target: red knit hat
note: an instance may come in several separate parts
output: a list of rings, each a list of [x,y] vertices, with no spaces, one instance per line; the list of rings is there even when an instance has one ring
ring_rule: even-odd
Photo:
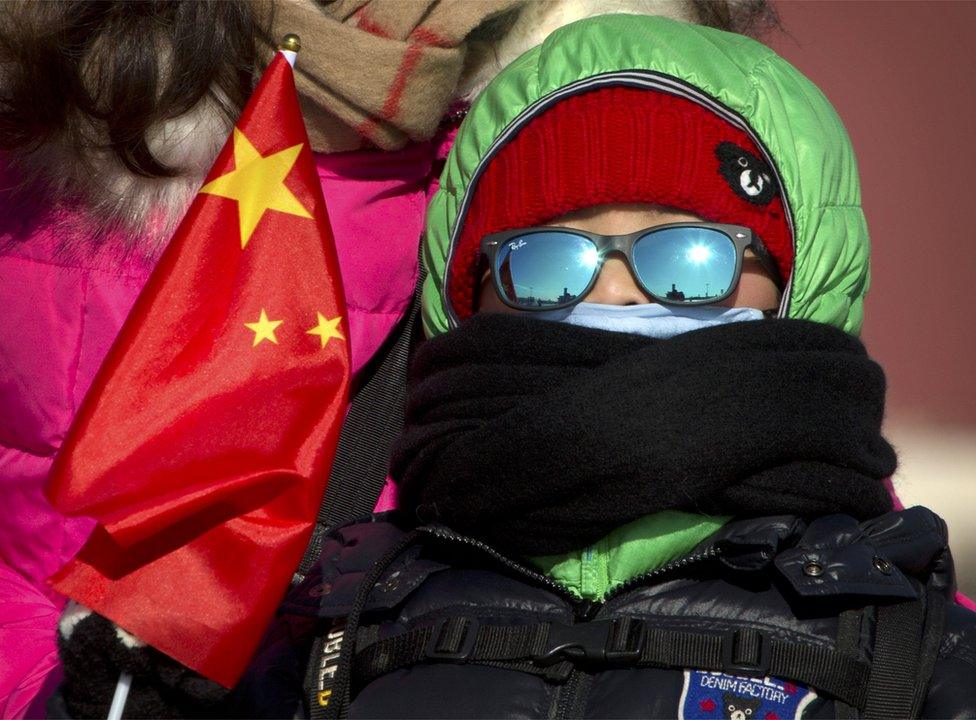
[[[536,226],[577,209],[609,203],[649,202],[684,210],[710,221],[747,226],[759,237],[775,261],[783,279],[789,278],[793,260],[792,240],[774,175],[749,136],[711,111],[687,99],[648,89],[614,86],[569,97],[541,113],[517,133],[488,164],[478,180],[450,268],[448,280],[452,305],[461,320],[473,313],[481,237],[491,233],[521,227]]]

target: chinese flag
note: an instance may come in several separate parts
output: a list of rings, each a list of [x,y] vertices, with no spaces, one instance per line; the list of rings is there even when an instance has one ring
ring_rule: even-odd
[[[204,184],[133,309],[85,399],[52,472],[48,495],[63,513],[93,516],[99,524],[78,557],[52,578],[54,587],[194,670],[228,687],[239,679],[285,591],[305,549],[324,490],[347,400],[349,364],[342,288],[327,213],[287,59],[279,52],[262,78]]]

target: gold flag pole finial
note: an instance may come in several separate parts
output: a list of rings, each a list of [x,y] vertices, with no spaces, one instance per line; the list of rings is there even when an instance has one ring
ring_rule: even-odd
[[[282,50],[296,53],[300,51],[301,47],[301,41],[299,35],[292,33],[288,33],[282,37],[282,39],[278,47]]]

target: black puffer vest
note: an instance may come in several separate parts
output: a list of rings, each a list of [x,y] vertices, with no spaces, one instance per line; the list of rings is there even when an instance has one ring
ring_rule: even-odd
[[[250,673],[235,692],[241,714],[280,717],[306,712],[316,717],[339,713],[354,717],[526,717],[659,717],[760,719],[858,717],[976,717],[976,616],[949,600],[955,588],[943,521],[922,507],[861,522],[838,514],[807,523],[791,516],[733,521],[684,558],[629,582],[599,603],[578,600],[548,578],[476,541],[435,525],[407,531],[393,515],[374,515],[336,530],[325,541],[319,566],[290,594]],[[303,685],[304,707],[298,707],[299,685]]]

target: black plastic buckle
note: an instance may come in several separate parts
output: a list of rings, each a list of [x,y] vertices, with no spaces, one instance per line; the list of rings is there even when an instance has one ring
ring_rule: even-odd
[[[722,670],[728,673],[756,677],[763,677],[769,674],[771,654],[771,649],[769,641],[766,635],[758,630],[750,629],[730,629],[723,634],[722,651]],[[753,657],[746,659],[740,658],[736,661],[737,651],[744,639],[746,632],[755,637],[758,645],[758,652],[753,653]]]
[[[576,663],[590,663],[620,665],[635,664],[640,658],[646,632],[642,621],[625,618],[620,619],[592,621],[571,625],[555,623],[550,624],[546,651],[532,658],[535,664],[544,667],[566,660]]]
[[[464,661],[469,658],[474,648],[480,626],[480,622],[476,618],[456,617],[441,618],[433,627],[431,635],[425,649],[425,656],[430,659],[445,661],[445,660]],[[448,623],[464,623],[462,636],[459,642],[452,643],[452,647],[445,647],[444,644],[447,640]]]
[[[610,644],[607,648],[605,655],[607,663],[613,665],[634,665],[639,662],[646,640],[646,626],[643,620],[624,617],[614,621],[614,626]]]

